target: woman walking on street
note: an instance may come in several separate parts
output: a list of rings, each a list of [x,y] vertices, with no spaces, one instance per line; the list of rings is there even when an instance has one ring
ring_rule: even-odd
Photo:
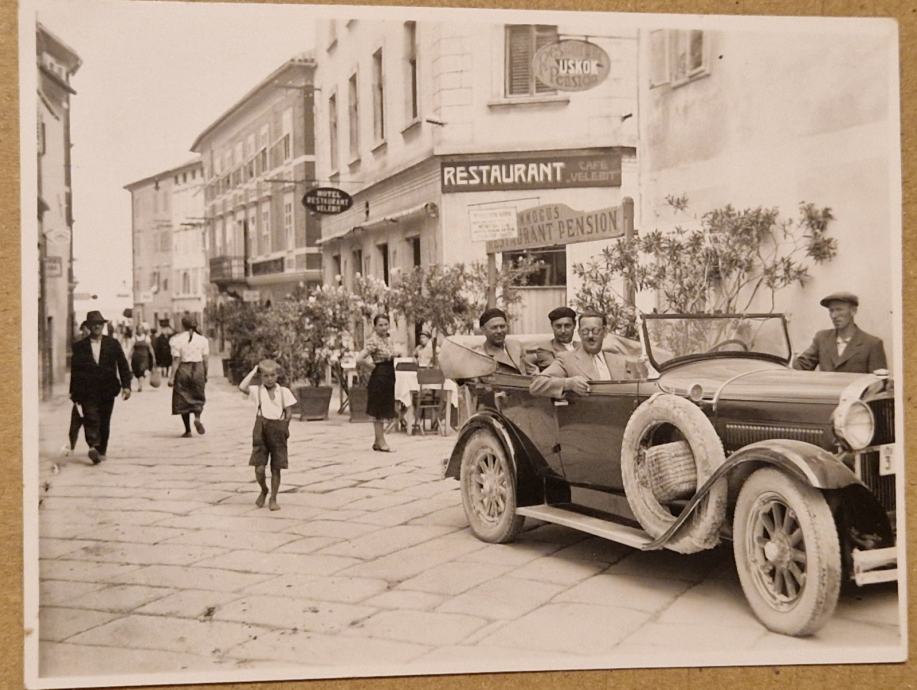
[[[201,416],[205,402],[205,390],[209,353],[209,340],[198,333],[196,323],[192,318],[185,316],[181,321],[184,331],[172,337],[170,342],[173,361],[173,374],[169,384],[173,387],[172,402],[172,415],[181,415],[185,430],[182,438],[192,437],[190,423],[192,413],[194,417],[194,425],[199,435],[206,432],[201,420]]]
[[[390,325],[388,315],[378,313],[373,319],[374,332],[367,338],[364,349],[357,355],[357,363],[373,367],[367,387],[367,414],[373,418],[374,436],[373,450],[380,452],[392,452],[385,439],[385,422],[395,417],[394,397],[395,377],[393,359],[396,355],[389,333]]]
[[[168,320],[160,320],[160,331],[154,342],[154,347],[155,361],[160,368],[162,377],[168,379],[172,373],[172,356],[171,352],[170,339],[174,334]]]
[[[154,366],[156,361],[151,340],[149,336],[147,326],[144,324],[137,326],[136,336],[130,351],[129,359],[133,376],[136,378],[138,386],[138,392],[142,392],[142,386],[144,378],[147,372],[151,371]]]

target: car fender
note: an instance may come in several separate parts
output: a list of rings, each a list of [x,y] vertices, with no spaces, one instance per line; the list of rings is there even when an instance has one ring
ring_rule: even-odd
[[[452,452],[445,464],[443,474],[444,478],[459,479],[462,454],[466,444],[472,433],[479,429],[485,429],[491,432],[501,443],[515,474],[517,489],[517,499],[520,506],[544,501],[544,491],[543,482],[538,479],[537,474],[530,465],[515,431],[509,423],[493,410],[482,410],[468,418],[462,428]]]
[[[748,462],[762,463],[774,466],[785,471],[814,488],[825,490],[841,489],[860,482],[854,473],[827,450],[803,441],[787,439],[770,439],[750,444],[733,453],[727,460],[728,471]]]
[[[665,533],[643,548],[648,550],[661,548],[689,518],[717,480],[743,466],[751,469],[756,465],[771,465],[783,470],[798,480],[820,490],[839,490],[856,485],[863,486],[854,473],[827,451],[817,446],[802,441],[783,439],[770,439],[750,444],[733,453],[707,480],[684,507],[676,520]]]

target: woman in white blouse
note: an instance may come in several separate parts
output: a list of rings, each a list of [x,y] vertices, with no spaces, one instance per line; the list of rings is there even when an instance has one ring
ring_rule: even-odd
[[[184,330],[171,338],[170,343],[173,360],[173,374],[169,385],[173,386],[172,403],[172,415],[181,415],[185,430],[183,438],[191,437],[190,418],[194,414],[194,426],[199,434],[205,434],[205,428],[201,421],[201,416],[205,402],[205,388],[209,355],[209,340],[198,333],[195,321],[190,316],[185,316],[180,320]]]

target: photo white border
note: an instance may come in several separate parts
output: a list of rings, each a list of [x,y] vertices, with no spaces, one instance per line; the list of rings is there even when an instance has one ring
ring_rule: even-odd
[[[899,648],[834,647],[825,651],[749,653],[731,652],[681,654],[667,651],[664,664],[656,655],[629,654],[627,661],[609,667],[609,656],[582,659],[582,663],[543,664],[503,662],[442,662],[411,668],[409,674],[392,671],[391,667],[360,666],[357,670],[340,667],[298,667],[275,671],[263,669],[154,674],[39,677],[39,544],[38,519],[39,473],[39,408],[37,318],[38,271],[37,220],[32,213],[22,212],[21,277],[23,535],[24,679],[27,688],[49,688],[269,681],[507,672],[722,666],[768,666],[902,662],[908,658],[907,565],[899,565],[899,622],[901,634]],[[316,19],[346,16],[353,19],[400,20],[407,11],[418,20],[446,21],[451,15],[492,24],[508,20],[541,23],[551,20],[568,23],[573,14],[584,22],[612,22],[621,29],[670,28],[700,28],[713,31],[744,31],[760,33],[845,33],[895,35],[889,46],[890,109],[893,113],[890,140],[890,204],[900,212],[893,215],[891,262],[894,316],[893,330],[896,407],[896,439],[904,439],[902,189],[901,149],[899,37],[897,20],[887,18],[799,17],[601,12],[568,10],[535,10],[302,4]],[[37,192],[37,162],[33,151],[36,116],[37,71],[34,62],[36,17],[43,4],[40,0],[20,0],[18,12],[19,25],[20,209],[32,209]],[[905,509],[897,510],[899,564],[906,564],[906,531]],[[199,3],[227,9],[256,7],[269,13],[274,4]],[[905,506],[905,478],[897,480],[897,505]],[[181,3],[156,3],[134,0],[135,4],[158,5],[164,12]],[[897,444],[901,469],[906,467],[903,441]],[[98,0],[95,4],[124,4],[107,0]]]

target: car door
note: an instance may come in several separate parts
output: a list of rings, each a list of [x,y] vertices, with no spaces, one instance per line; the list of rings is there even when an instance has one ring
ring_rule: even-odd
[[[564,477],[559,448],[558,430],[553,401],[549,398],[537,397],[529,394],[528,387],[532,377],[514,376],[501,376],[501,385],[494,387],[494,400],[497,409],[520,433],[528,458],[538,473],[545,476]]]
[[[567,481],[571,484],[618,491],[623,490],[620,465],[620,450],[625,426],[638,402],[639,386],[637,381],[591,382],[592,393],[587,397],[570,396],[563,401],[555,401],[555,407],[563,471]]]

